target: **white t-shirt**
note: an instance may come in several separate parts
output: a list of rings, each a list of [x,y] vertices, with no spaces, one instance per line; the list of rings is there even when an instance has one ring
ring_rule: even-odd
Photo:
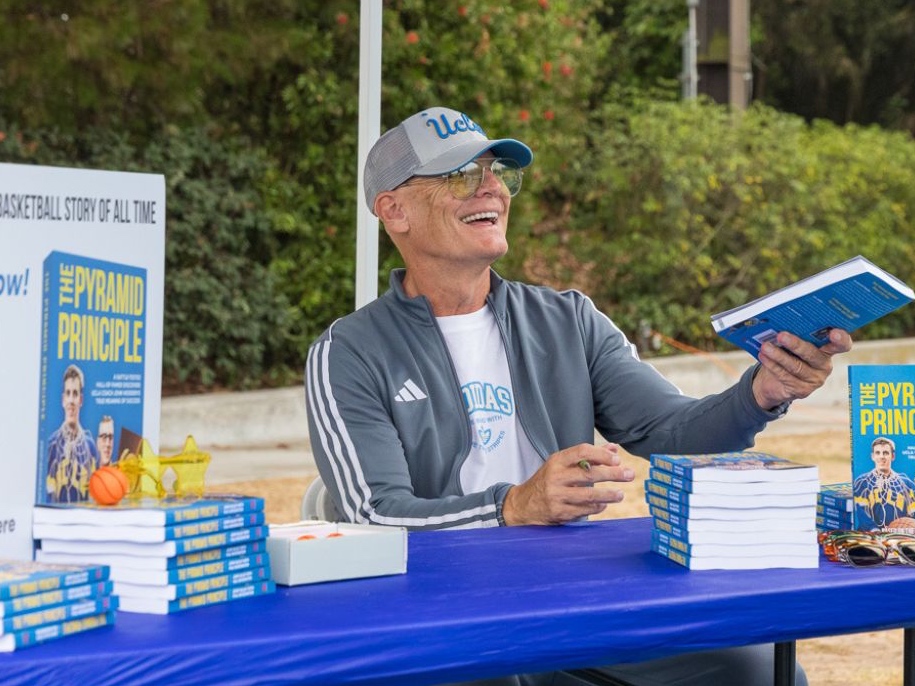
[[[464,493],[478,492],[496,483],[503,482],[518,484],[528,479],[543,463],[542,458],[537,454],[523,430],[517,416],[511,379],[504,348],[495,319],[489,307],[485,306],[474,313],[437,318],[452,357],[461,387],[464,405],[472,424],[473,439],[471,451],[462,467],[460,477]]]

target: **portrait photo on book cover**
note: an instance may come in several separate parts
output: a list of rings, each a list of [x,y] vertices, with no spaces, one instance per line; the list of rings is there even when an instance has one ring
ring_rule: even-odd
[[[44,263],[43,286],[42,350],[40,374],[38,453],[36,489],[36,503],[77,503],[89,500],[89,479],[100,466],[115,465],[126,451],[137,451],[132,437],[143,434],[143,409],[146,305],[146,270],[138,268],[60,252],[51,252]]]
[[[873,462],[873,469],[856,477],[853,483],[853,491],[858,529],[898,529],[915,530],[915,481],[909,475],[894,470],[893,466],[896,459],[897,446],[895,441],[885,436],[879,436],[871,441],[871,458]]]

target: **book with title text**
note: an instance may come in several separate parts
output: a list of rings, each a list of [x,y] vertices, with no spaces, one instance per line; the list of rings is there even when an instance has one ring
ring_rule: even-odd
[[[87,486],[92,470],[105,461],[116,462],[124,450],[132,448],[121,436],[144,436],[157,450],[160,424],[165,267],[165,182],[164,175],[0,163],[0,322],[0,387],[16,391],[0,395],[0,429],[6,441],[0,472],[0,556],[23,560],[33,559],[32,518],[35,503],[79,503],[88,499]]]
[[[860,529],[888,529],[915,532],[915,365],[849,365],[848,372],[853,510],[854,527]]]
[[[36,503],[56,503],[73,504],[88,501],[88,479],[99,466],[116,464],[123,451],[137,452],[137,445],[125,445],[120,436],[143,435],[144,360],[145,356],[147,281],[145,269],[54,251],[44,260],[43,283],[43,307]]]
[[[757,357],[763,343],[774,340],[778,332],[786,331],[818,346],[827,343],[830,329],[837,328],[851,332],[915,300],[915,291],[901,280],[859,255],[844,262],[738,307],[712,316],[713,328],[719,335]]]

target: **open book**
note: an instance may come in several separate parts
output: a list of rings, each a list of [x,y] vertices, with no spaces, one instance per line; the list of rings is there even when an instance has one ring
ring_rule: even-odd
[[[712,316],[712,324],[718,334],[756,357],[763,343],[774,339],[778,332],[787,331],[819,346],[828,342],[829,329],[838,328],[851,332],[915,300],[915,292],[906,284],[860,255],[840,264],[741,306]]]

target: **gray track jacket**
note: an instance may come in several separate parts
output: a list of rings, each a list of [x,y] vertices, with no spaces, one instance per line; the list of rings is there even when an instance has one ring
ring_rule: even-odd
[[[481,492],[463,494],[458,474],[471,446],[471,428],[450,355],[426,298],[408,298],[402,289],[403,269],[391,273],[390,288],[382,297],[332,324],[310,348],[306,365],[306,397],[311,443],[318,470],[339,511],[347,521],[422,529],[497,526],[497,512],[511,484],[498,483]],[[643,457],[655,452],[715,452],[752,447],[755,434],[782,413],[760,410],[752,396],[751,381],[756,368],[750,368],[732,388],[697,400],[683,395],[648,364],[642,362],[621,331],[580,292],[555,290],[504,280],[492,271],[488,303],[500,328],[510,369],[520,423],[537,452],[545,459],[558,450],[593,441],[595,427],[605,439]]]

